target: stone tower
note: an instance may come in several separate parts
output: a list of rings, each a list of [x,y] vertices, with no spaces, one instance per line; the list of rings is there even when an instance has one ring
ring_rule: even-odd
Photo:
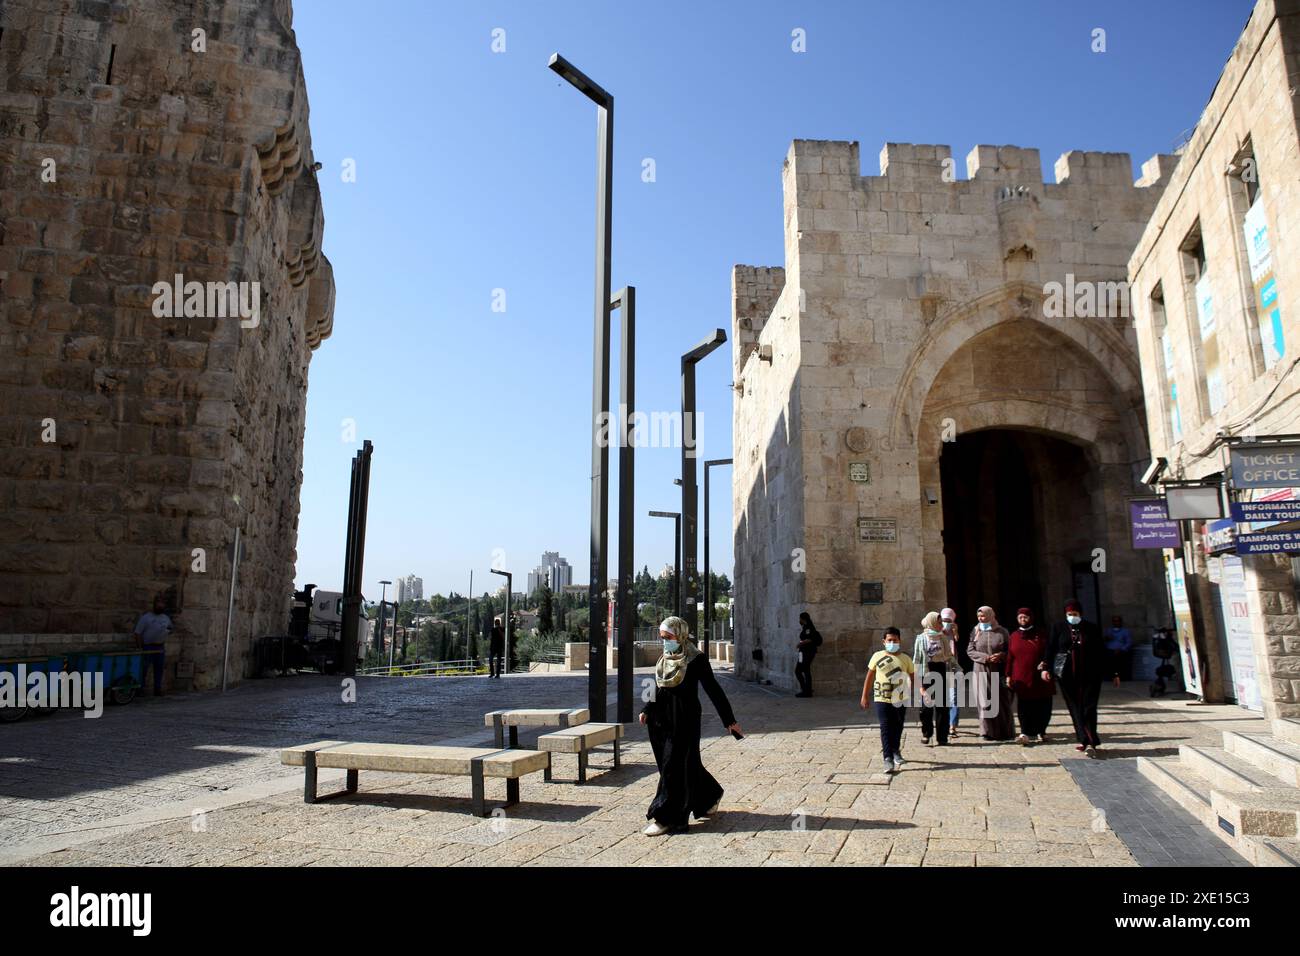
[[[230,583],[229,547],[239,526],[247,549],[240,569],[229,668],[231,681],[243,676],[252,639],[286,629],[294,568],[307,375],[312,352],[331,331],[334,294],[331,266],[321,253],[323,219],[310,139],[305,83],[288,0],[210,0],[193,5],[157,0],[8,0],[0,12],[0,334],[0,658],[122,640],[156,593],[163,593],[177,621],[167,660],[192,663],[197,687],[220,684]],[[168,303],[162,290],[180,282],[186,303]],[[236,311],[237,292],[253,311]]]
[[[807,609],[826,639],[814,674],[818,691],[856,691],[885,625],[899,626],[909,651],[923,612],[953,605],[963,631],[973,626],[975,607],[990,603],[1010,627],[1021,604],[1055,620],[1066,598],[1079,595],[1092,616],[1118,614],[1140,626],[1164,596],[1148,592],[1159,574],[1157,559],[1129,547],[1126,497],[1143,491],[1137,482],[1147,445],[1136,343],[1123,294],[1129,256],[1151,213],[1174,159],[1157,156],[1134,184],[1128,155],[1071,151],[1056,161],[1056,183],[1044,183],[1037,150],[979,145],[966,158],[966,178],[958,179],[947,146],[888,144],[880,154],[880,176],[861,176],[857,143],[794,141],[784,164],[785,269],[736,266],[733,273],[735,620],[739,674],[792,687],[797,614]]]

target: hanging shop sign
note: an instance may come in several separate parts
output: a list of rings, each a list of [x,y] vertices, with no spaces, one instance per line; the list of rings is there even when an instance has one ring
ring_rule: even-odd
[[[1167,517],[1164,500],[1158,498],[1130,499],[1129,506],[1131,540],[1133,549],[1152,549],[1177,548],[1181,543],[1178,524]]]
[[[860,603],[864,605],[877,605],[883,603],[883,581],[872,581],[870,582],[860,582]]]
[[[1300,552],[1300,531],[1267,531],[1237,535],[1237,553],[1242,555],[1253,554]]]
[[[1222,619],[1226,627],[1226,643],[1237,705],[1256,711],[1263,710],[1255,663],[1254,647],[1244,568],[1239,557],[1228,555],[1221,558],[1220,603]]]
[[[1295,521],[1300,521],[1300,501],[1292,498],[1274,500],[1234,501],[1231,505],[1232,519],[1239,523],[1264,524],[1272,524]]]
[[[859,517],[858,522],[859,540],[876,543],[892,543],[897,541],[897,519],[892,519],[869,517]]]
[[[849,462],[849,476],[850,480],[856,482],[869,483],[871,480],[871,474],[869,462]]]
[[[1233,550],[1236,546],[1237,534],[1233,519],[1220,519],[1207,522],[1203,539],[1206,554],[1214,555]]]
[[[1233,485],[1235,489],[1293,487],[1300,486],[1300,445],[1292,442],[1260,445],[1234,445],[1229,450]]]

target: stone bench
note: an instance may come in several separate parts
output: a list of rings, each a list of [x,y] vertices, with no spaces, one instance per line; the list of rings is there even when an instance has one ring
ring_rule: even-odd
[[[342,741],[320,741],[281,750],[281,764],[305,767],[304,803],[317,803],[317,769],[322,768],[346,769],[346,790],[329,796],[357,792],[360,770],[468,776],[472,778],[473,812],[479,816],[488,816],[485,806],[485,780],[489,777],[506,779],[507,807],[519,801],[519,779],[529,773],[544,770],[549,780],[550,768],[550,752],[450,746],[379,743],[350,743]]]
[[[494,728],[495,743],[498,748],[504,748],[504,729],[509,728],[509,747],[514,748],[518,747],[518,727],[551,727],[566,728],[586,723],[590,715],[589,710],[565,708],[545,709],[516,708],[491,711],[485,714],[485,725]]]
[[[588,764],[588,753],[596,747],[613,742],[613,769],[620,768],[620,755],[619,742],[623,734],[623,726],[618,723],[587,723],[566,728],[539,736],[538,741],[538,750],[550,753],[578,754],[578,784],[585,783]],[[552,770],[548,763],[544,778],[548,782],[552,780]]]

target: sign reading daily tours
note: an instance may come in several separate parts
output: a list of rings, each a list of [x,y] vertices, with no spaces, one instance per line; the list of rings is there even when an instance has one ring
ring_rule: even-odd
[[[1134,499],[1129,502],[1130,524],[1132,547],[1136,549],[1152,549],[1177,548],[1181,545],[1178,523],[1167,518],[1164,500],[1156,497],[1147,499]]]
[[[1295,487],[1300,485],[1300,444],[1290,443],[1264,445],[1238,445],[1230,448],[1232,480],[1235,488]]]
[[[1239,523],[1278,523],[1294,521],[1300,521],[1300,499],[1237,501],[1231,503],[1232,520]]]

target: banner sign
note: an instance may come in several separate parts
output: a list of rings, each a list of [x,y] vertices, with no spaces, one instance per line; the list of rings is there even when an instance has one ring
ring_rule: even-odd
[[[1268,531],[1259,533],[1241,534],[1237,535],[1237,550],[1240,555],[1293,552],[1300,552],[1300,531]]]
[[[1231,504],[1232,519],[1239,523],[1278,523],[1294,521],[1300,521],[1300,500],[1259,501],[1236,501]]]
[[[1178,523],[1167,518],[1163,499],[1152,498],[1130,500],[1129,505],[1131,540],[1133,549],[1152,549],[1177,548],[1181,545]]]
[[[1244,218],[1243,229],[1251,279],[1255,294],[1259,328],[1266,368],[1272,368],[1286,353],[1277,286],[1271,256],[1271,246],[1262,198],[1257,197]]]
[[[1199,697],[1202,693],[1199,660],[1196,650],[1193,622],[1186,586],[1182,558],[1172,558],[1167,564],[1167,577],[1177,630],[1177,641],[1182,667],[1182,680],[1186,691]]]
[[[1206,552],[1212,555],[1231,550],[1236,546],[1236,528],[1232,519],[1221,519],[1206,522],[1204,539]]]
[[[1223,617],[1226,623],[1227,644],[1237,704],[1255,711],[1263,711],[1255,663],[1254,647],[1244,567],[1239,557],[1225,556],[1222,560],[1222,577],[1220,587],[1220,601]]]
[[[1234,488],[1300,487],[1300,444],[1291,443],[1266,445],[1237,445],[1230,448],[1231,473]]]

